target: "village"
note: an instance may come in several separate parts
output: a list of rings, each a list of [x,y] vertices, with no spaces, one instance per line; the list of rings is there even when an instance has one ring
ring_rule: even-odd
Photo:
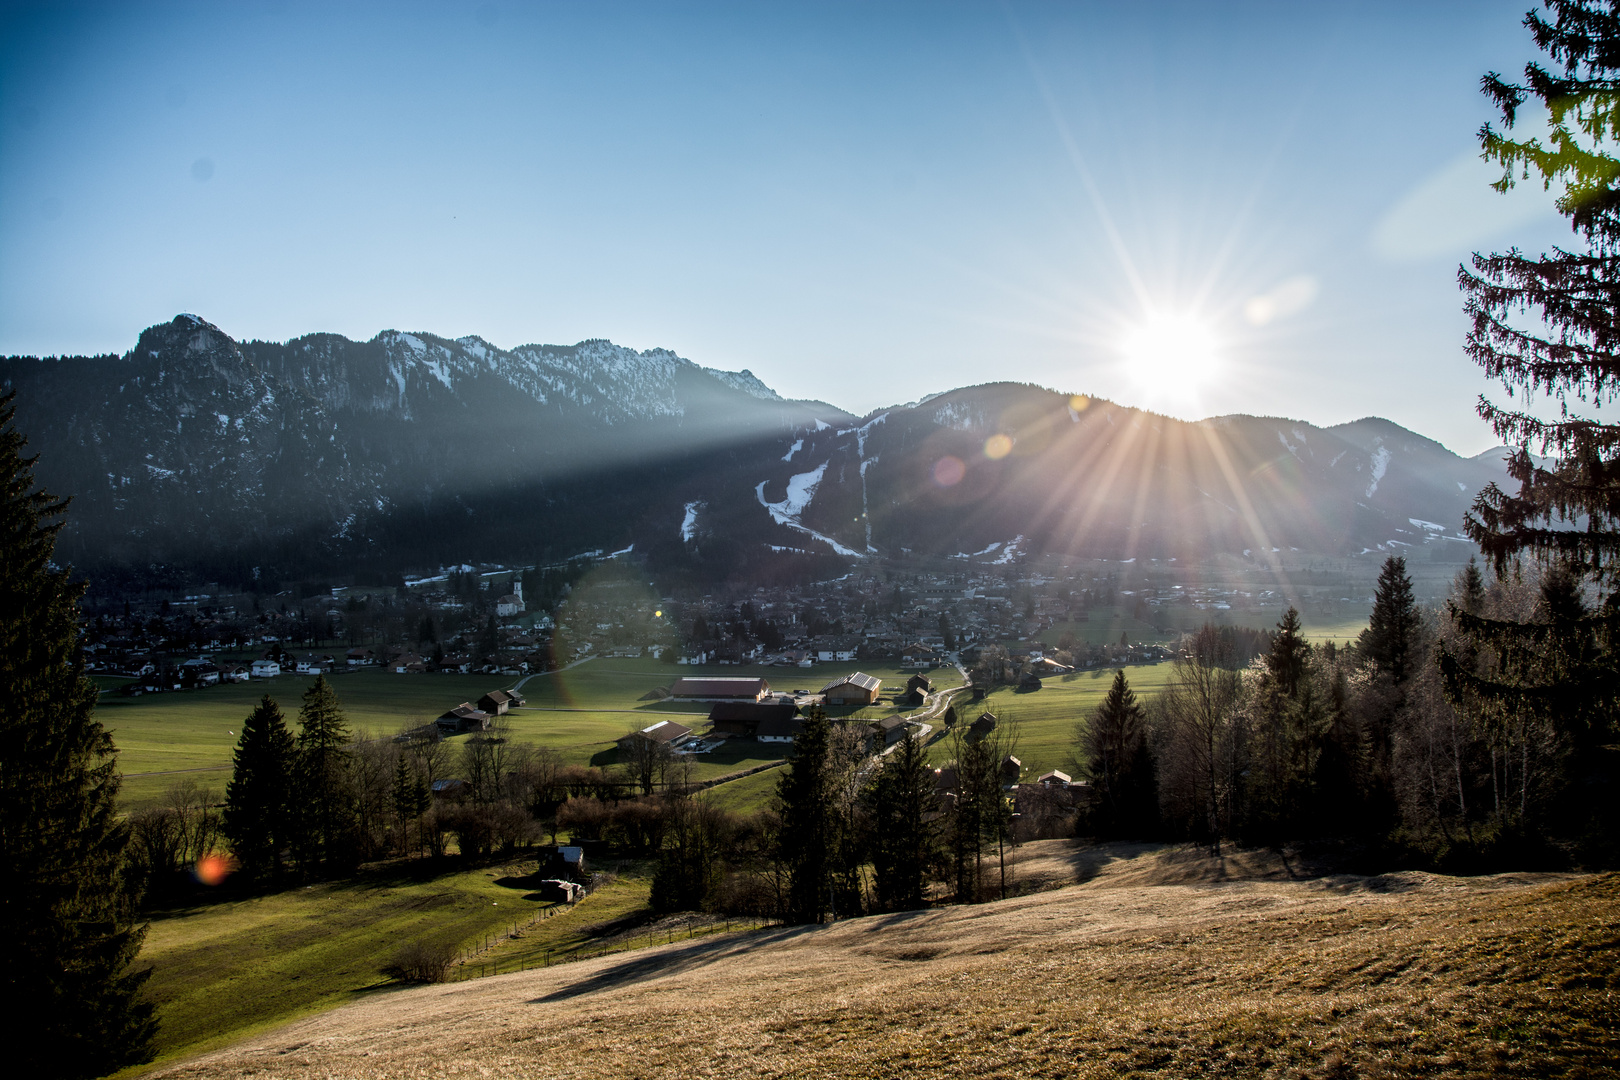
[[[83,641],[92,672],[135,679],[128,692],[154,692],[295,673],[332,675],[373,666],[401,675],[444,673],[522,676],[596,657],[654,657],[675,665],[748,665],[803,668],[854,661],[941,662],[947,654],[971,668],[987,649],[1002,649],[1021,674],[1031,660],[1080,669],[1169,658],[1177,638],[1207,621],[1266,627],[1290,602],[1263,574],[1219,576],[1164,564],[978,565],[955,569],[862,568],[833,581],[664,593],[631,557],[609,557],[544,568],[452,567],[387,588],[309,587],[268,596],[203,588],[189,594],[86,606]],[[1295,603],[1308,618],[1357,620],[1370,599],[1359,574],[1342,572],[1295,580]]]

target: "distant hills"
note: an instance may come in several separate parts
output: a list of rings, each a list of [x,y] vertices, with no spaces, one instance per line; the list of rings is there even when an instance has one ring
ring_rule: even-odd
[[[1039,551],[1105,558],[1198,558],[1225,553],[1264,561],[1274,548],[1340,555],[1423,547],[1465,557],[1461,517],[1481,487],[1504,476],[1500,450],[1468,459],[1382,418],[1323,428],[1285,419],[1235,415],[1189,423],[1111,403],[1008,382],[968,387],[859,418],[823,402],[785,400],[751,374],[709,370],[662,349],[639,352],[599,340],[501,350],[480,339],[385,332],[363,343],[324,333],[282,343],[240,342],[194,315],[148,329],[125,356],[0,359],[0,384],[17,390],[18,424],[40,456],[39,479],[75,501],[59,552],[94,573],[248,581],[346,574],[386,579],[406,569],[467,561],[552,562],[591,550],[635,549],[659,567],[705,578],[799,576],[867,558],[904,555],[996,562]]]

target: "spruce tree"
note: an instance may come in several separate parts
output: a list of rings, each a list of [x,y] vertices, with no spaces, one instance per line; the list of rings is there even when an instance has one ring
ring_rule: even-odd
[[[1284,696],[1291,700],[1299,694],[1301,681],[1305,676],[1309,646],[1302,636],[1299,612],[1291,605],[1277,625],[1277,632],[1273,635],[1271,650],[1266,659],[1267,670]]]
[[[1142,710],[1122,669],[1117,669],[1111,687],[1082,732],[1083,763],[1091,788],[1092,826],[1098,836],[1142,836],[1152,831],[1155,816],[1155,788],[1151,757],[1146,745]]]
[[[9,1042],[7,1060],[19,1076],[92,1077],[151,1059],[155,1020],[138,993],[149,971],[129,971],[145,932],[132,923],[134,903],[123,872],[129,833],[117,817],[116,798],[120,783],[113,740],[93,715],[98,689],[84,674],[77,622],[81,586],[51,561],[66,505],[34,486],[33,459],[21,456],[25,441],[13,426],[13,393],[0,397],[0,746],[0,924],[5,933],[0,972]]]
[[[346,747],[352,739],[335,693],[322,675],[318,677],[305,694],[299,716],[295,778],[295,796],[302,824],[300,856],[307,872],[317,867],[346,869],[353,857],[352,837],[355,814],[350,755]]]
[[[937,831],[927,817],[933,808],[935,781],[920,742],[909,736],[885,758],[874,783],[870,799],[873,819],[872,863],[876,897],[879,909],[891,911],[912,910],[923,907],[926,873],[936,854]]]
[[[1392,684],[1399,686],[1405,682],[1412,670],[1415,639],[1419,624],[1419,617],[1410,579],[1407,575],[1404,558],[1392,556],[1386,559],[1377,581],[1369,628],[1361,634],[1359,642],[1362,651],[1374,664],[1379,672],[1387,676]]]
[[[244,723],[233,760],[233,775],[226,788],[223,830],[243,871],[252,877],[262,879],[280,874],[282,848],[292,839],[289,821],[296,751],[293,738],[277,703],[266,694]]]
[[[830,909],[834,843],[831,810],[832,800],[828,772],[831,737],[830,722],[820,708],[812,708],[794,739],[792,761],[778,783],[782,822],[779,838],[780,854],[789,871],[788,918],[795,923],[817,923],[825,920]]]
[[[1503,126],[1481,128],[1482,156],[1501,165],[1500,192],[1525,179],[1562,187],[1557,209],[1569,220],[1576,243],[1532,258],[1516,250],[1476,256],[1458,272],[1472,326],[1465,345],[1469,356],[1515,400],[1509,406],[1481,398],[1477,411],[1513,450],[1507,467],[1516,492],[1491,484],[1477,499],[1464,526],[1502,577],[1527,560],[1548,569],[1551,589],[1535,618],[1522,623],[1484,617],[1454,603],[1451,616],[1462,633],[1501,659],[1494,672],[1480,673],[1467,655],[1441,657],[1448,695],[1455,702],[1473,701],[1500,718],[1548,723],[1570,745],[1568,790],[1584,794],[1568,807],[1563,830],[1600,858],[1614,860],[1620,817],[1610,792],[1620,777],[1615,718],[1620,700],[1620,423],[1602,420],[1598,410],[1620,397],[1620,322],[1614,299],[1620,288],[1620,160],[1612,151],[1620,133],[1620,12],[1603,0],[1548,0],[1545,14],[1532,10],[1523,22],[1551,64],[1527,63],[1523,83],[1510,83],[1493,71],[1482,79],[1484,92],[1500,110]],[[1512,135],[1520,109],[1532,98],[1546,109],[1547,128],[1525,139]],[[1575,602],[1586,586],[1594,590],[1595,607]]]

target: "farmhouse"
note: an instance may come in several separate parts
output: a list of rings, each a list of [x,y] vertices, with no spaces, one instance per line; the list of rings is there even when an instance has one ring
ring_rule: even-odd
[[[501,690],[496,690],[485,694],[477,702],[478,708],[492,715],[505,715],[514,702],[513,695]]]
[[[618,740],[619,749],[629,751],[633,746],[635,740],[644,740],[648,742],[673,748],[690,737],[693,729],[672,721],[662,720],[646,728],[632,732]]]
[[[735,736],[745,738],[756,738],[761,725],[769,721],[792,721],[797,713],[797,707],[792,701],[763,703],[748,701],[726,701],[714,703],[708,717],[711,724],[710,734]]]
[[[881,679],[859,672],[857,672],[829,683],[821,690],[827,705],[869,705],[876,701],[881,687]]]
[[[452,735],[470,731],[483,731],[488,729],[493,718],[490,714],[473,706],[469,702],[464,702],[438,717],[435,722],[442,734]]]
[[[890,716],[871,722],[876,737],[884,747],[895,744],[908,735],[909,725],[905,718],[898,716]]]
[[[418,654],[406,652],[396,656],[388,662],[387,668],[389,672],[398,674],[413,673],[421,673],[427,670],[426,664]]]
[[[906,705],[911,706],[921,706],[925,701],[927,696],[933,689],[929,680],[922,673],[912,675],[908,680],[906,693],[903,698]]]
[[[970,725],[967,735],[967,740],[971,743],[976,743],[989,736],[997,726],[998,720],[994,714],[985,712]]]
[[[770,743],[791,743],[803,725],[803,719],[795,716],[777,716],[760,721],[755,730],[755,737],[759,742]]]
[[[278,676],[281,672],[281,666],[277,661],[260,659],[252,662],[251,669],[251,676],[257,678],[269,678]]]
[[[758,702],[770,693],[769,683],[762,678],[736,677],[683,677],[676,680],[670,688],[670,695],[675,698],[702,700],[751,700]]]

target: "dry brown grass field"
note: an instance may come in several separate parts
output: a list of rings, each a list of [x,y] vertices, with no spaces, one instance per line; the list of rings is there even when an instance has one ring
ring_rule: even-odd
[[[1307,876],[1275,855],[1244,853],[1218,858],[1191,851],[1053,841],[1024,847],[1012,875],[1028,893],[1004,901],[691,941],[463,983],[385,992],[162,1071],[165,1077],[699,1077],[704,1076],[975,1077],[1234,1076],[1329,1077],[1615,1076],[1620,1042],[1620,876],[1530,875],[1454,878],[1425,874]]]

